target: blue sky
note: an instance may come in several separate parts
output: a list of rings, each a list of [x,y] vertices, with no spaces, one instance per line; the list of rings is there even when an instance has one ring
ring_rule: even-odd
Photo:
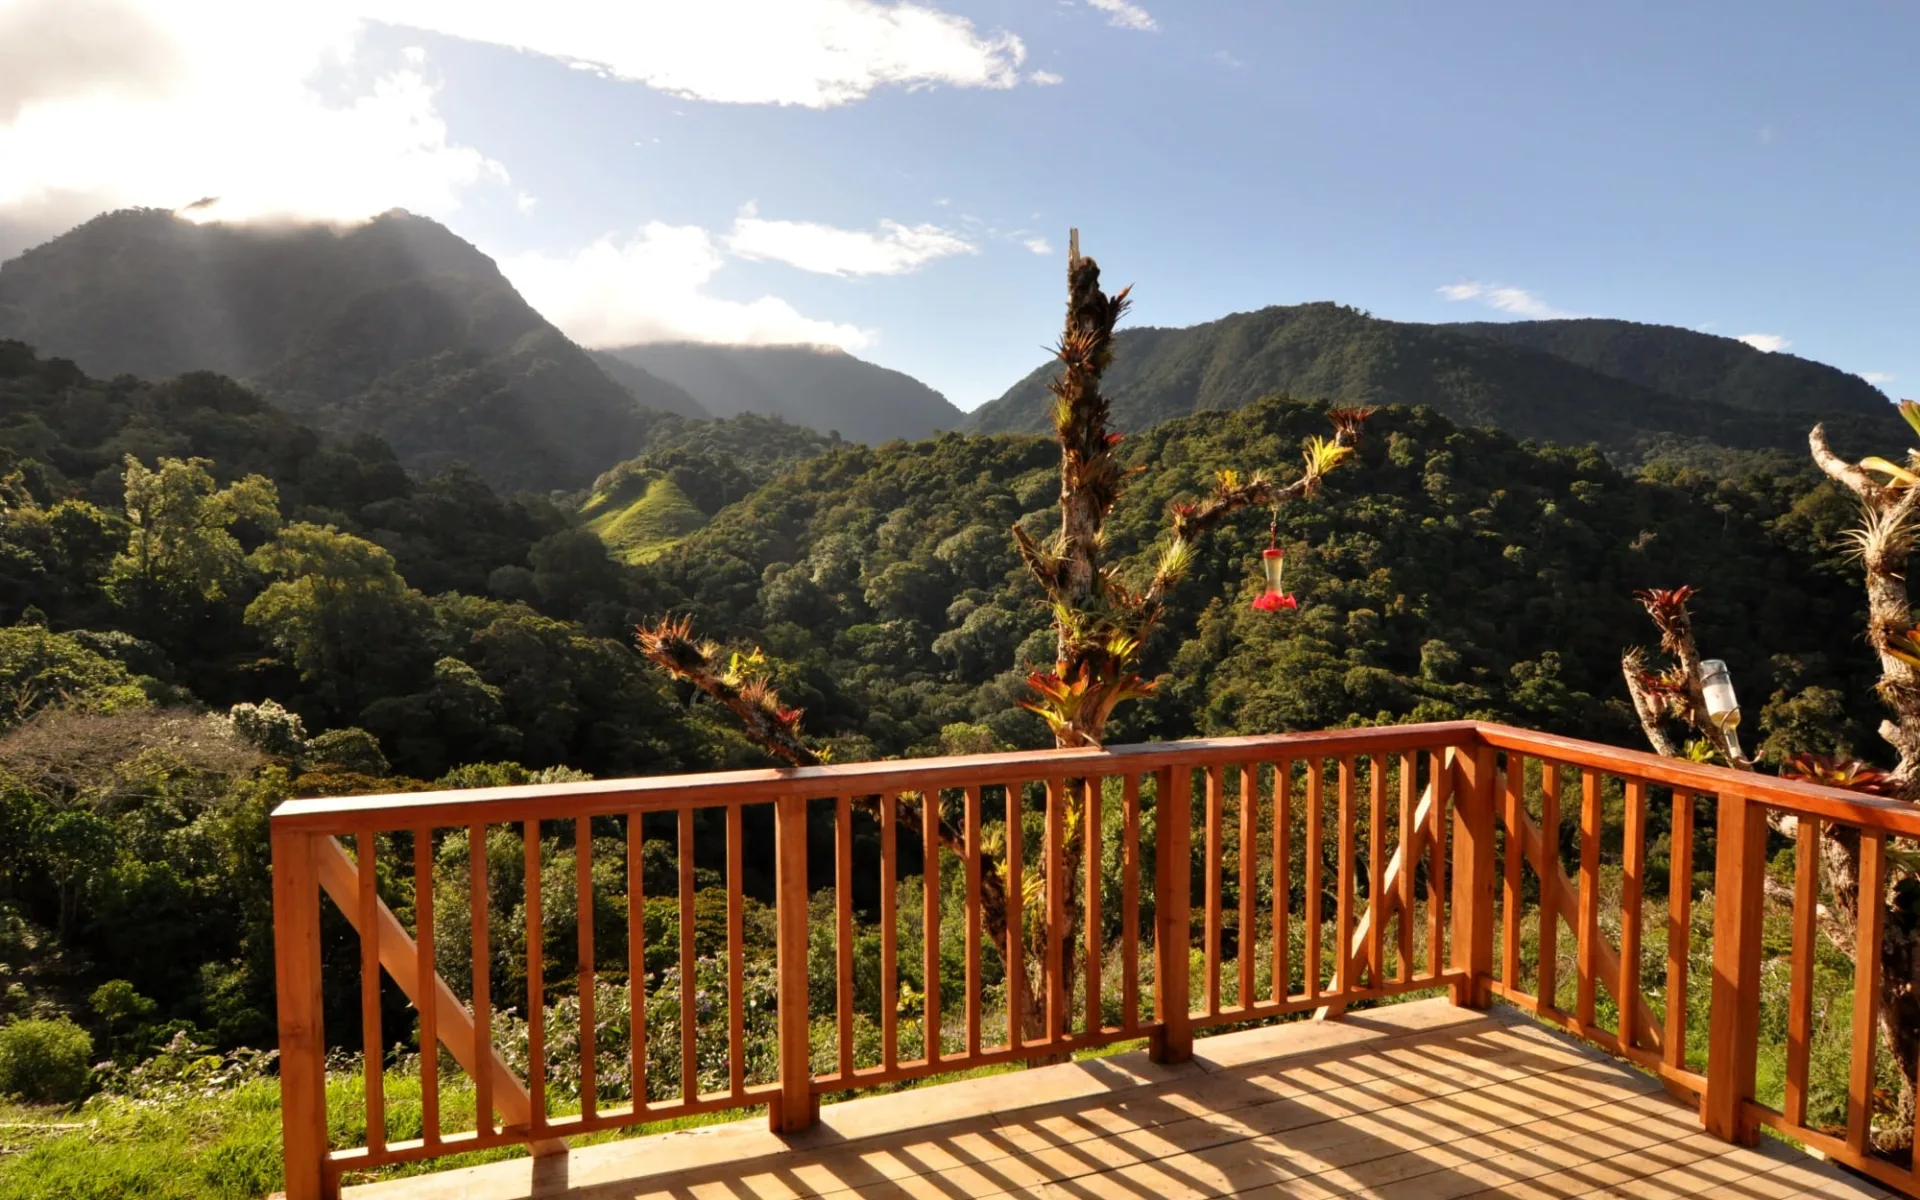
[[[306,131],[313,154],[248,169],[235,146],[260,128],[221,131],[208,103],[181,159],[205,149],[202,172],[90,177],[21,134],[33,119],[85,142],[72,97],[50,83],[12,103],[0,84],[0,225],[48,224],[100,199],[174,205],[207,193],[233,197],[230,219],[326,203],[332,216],[402,204],[434,215],[493,255],[536,304],[577,337],[599,343],[667,336],[832,340],[925,380],[967,409],[993,397],[1037,363],[1058,326],[1068,226],[1116,283],[1135,284],[1135,323],[1182,325],[1268,304],[1333,299],[1405,321],[1597,314],[1776,339],[1792,351],[1920,393],[1920,138],[1920,10],[1907,3],[1411,3],[1364,5],[1332,0],[932,1],[902,9],[863,0],[780,0],[868,39],[818,71],[840,95],[807,95],[820,47],[751,0],[637,7],[652,15],[605,19],[578,1],[519,7],[408,0],[361,11],[348,4],[271,33],[288,64],[314,54],[280,119]],[[192,64],[174,84],[96,89],[82,100],[159,107],[234,86],[208,32],[158,0],[143,7]],[[35,7],[51,0],[0,0],[0,28]]]

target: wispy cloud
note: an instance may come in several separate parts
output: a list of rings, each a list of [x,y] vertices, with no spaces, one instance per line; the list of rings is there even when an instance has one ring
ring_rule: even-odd
[[[1037,70],[1029,74],[1028,81],[1035,86],[1056,86],[1064,82],[1064,76],[1055,72],[1044,70]]]
[[[724,244],[736,256],[752,260],[775,261],[814,273],[843,276],[908,274],[940,258],[979,252],[977,245],[954,232],[929,224],[910,226],[883,219],[875,230],[850,230],[813,222],[764,219],[750,203],[742,210]]]
[[[1044,256],[1052,254],[1053,250],[1048,240],[1044,237],[1032,237],[1023,242],[1024,247],[1034,254]]]
[[[1244,67],[1244,61],[1225,49],[1214,51],[1211,57],[1216,61],[1228,67],[1236,69]]]
[[[1529,319],[1561,319],[1574,317],[1578,314],[1555,308],[1533,293],[1524,289],[1505,285],[1476,282],[1464,282],[1445,286],[1436,290],[1444,297],[1453,301],[1475,301],[1491,308]]]
[[[1157,21],[1142,7],[1125,0],[1086,0],[1090,6],[1108,14],[1108,23],[1115,27],[1146,32],[1158,31]]]
[[[1770,353],[1778,352],[1788,348],[1793,344],[1788,338],[1780,334],[1762,333],[1749,333],[1740,335],[1734,339],[1763,352]]]
[[[569,254],[528,254],[502,259],[501,270],[535,308],[583,346],[606,347],[646,342],[682,340],[744,344],[820,344],[856,350],[873,344],[876,334],[860,327],[806,316],[785,300],[769,295],[745,302],[710,296],[705,289],[726,263],[712,235],[704,228],[651,222],[629,237],[608,236]]]
[[[1860,377],[1870,384],[1878,386],[1888,383],[1894,382],[1896,378],[1893,374],[1884,372],[1863,372]]]

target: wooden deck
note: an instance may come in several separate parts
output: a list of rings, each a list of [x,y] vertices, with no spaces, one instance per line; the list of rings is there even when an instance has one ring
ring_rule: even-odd
[[[1891,1194],[1778,1142],[1742,1149],[1705,1135],[1696,1113],[1669,1097],[1652,1079],[1506,1008],[1482,1014],[1424,1000],[1362,1012],[1339,1020],[1254,1029],[1200,1040],[1192,1063],[1161,1068],[1134,1054],[975,1079],[826,1106],[815,1129],[784,1139],[767,1131],[764,1119],[631,1139],[536,1162],[522,1160],[346,1189],[350,1200],[641,1200],[783,1200],[790,1197],[1126,1197],[1467,1197],[1877,1197]]]

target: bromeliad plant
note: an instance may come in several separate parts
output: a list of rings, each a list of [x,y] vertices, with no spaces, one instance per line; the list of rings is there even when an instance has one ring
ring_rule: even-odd
[[[1056,662],[1029,675],[1030,698],[1022,705],[1043,717],[1059,747],[1100,746],[1107,723],[1119,703],[1151,696],[1155,686],[1138,672],[1142,651],[1163,617],[1169,592],[1191,571],[1194,545],[1239,510],[1252,506],[1274,507],[1315,494],[1327,474],[1351,459],[1367,409],[1336,409],[1329,413],[1335,434],[1307,440],[1300,476],[1283,486],[1259,471],[1246,478],[1231,470],[1219,473],[1208,496],[1172,505],[1169,532],[1144,583],[1131,583],[1120,565],[1106,561],[1105,524],[1129,474],[1116,454],[1123,435],[1110,427],[1111,409],[1101,381],[1114,356],[1114,329],[1128,306],[1129,288],[1109,296],[1101,290],[1098,263],[1079,254],[1076,230],[1069,258],[1069,298],[1064,332],[1055,351],[1062,371],[1049,385],[1054,396],[1053,423],[1061,454],[1060,526],[1054,537],[1042,544],[1018,524],[1011,530],[1024,564],[1046,594],[1056,635]]]

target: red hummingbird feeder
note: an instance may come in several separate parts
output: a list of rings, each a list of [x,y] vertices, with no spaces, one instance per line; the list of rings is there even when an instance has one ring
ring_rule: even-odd
[[[1251,607],[1257,612],[1278,612],[1284,610],[1294,610],[1298,607],[1296,598],[1285,591],[1283,581],[1284,553],[1277,545],[1277,511],[1270,527],[1270,545],[1262,553],[1262,564],[1266,584],[1264,592],[1253,600]]]

